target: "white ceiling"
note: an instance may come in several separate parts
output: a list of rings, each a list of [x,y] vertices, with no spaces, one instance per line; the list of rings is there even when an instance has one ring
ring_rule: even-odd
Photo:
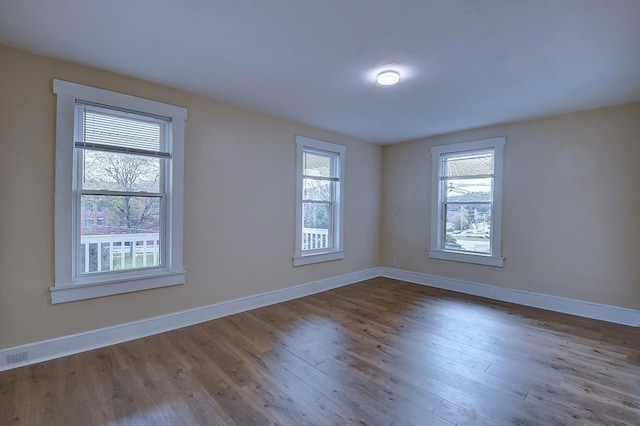
[[[243,107],[379,143],[391,143],[498,123],[556,114],[640,100],[640,0],[181,0],[0,0],[0,43],[7,45],[156,82],[232,103]],[[385,68],[396,68],[402,73],[402,83],[392,88],[374,84],[375,73]]]

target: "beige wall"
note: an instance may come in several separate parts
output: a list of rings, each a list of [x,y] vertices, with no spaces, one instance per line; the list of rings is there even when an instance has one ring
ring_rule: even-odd
[[[0,46],[0,349],[216,303],[382,265],[389,266],[393,257],[399,260],[399,268],[470,281],[626,307],[640,309],[640,103],[486,128],[383,147],[263,115],[169,88]],[[53,216],[55,104],[51,79],[57,78],[188,107],[185,188],[185,264],[188,272],[186,285],[51,306],[48,288],[53,284]],[[504,269],[429,259],[430,146],[506,135],[503,228]],[[345,260],[293,268],[291,262],[294,241],[295,133],[347,145]],[[397,205],[400,215],[392,214]]]
[[[382,264],[390,267],[392,258],[397,258],[401,269],[521,290],[631,308],[640,308],[640,103],[472,130],[384,147],[383,220]],[[506,135],[504,162],[503,254],[506,258],[504,268],[466,264],[428,258],[431,185],[430,146]],[[400,210],[400,215],[393,215],[396,205]]]
[[[279,289],[377,266],[379,258],[382,156],[381,147],[332,133],[281,120],[157,85],[77,65],[49,59],[0,46],[0,349],[12,346],[127,322]],[[53,230],[55,100],[51,85],[54,78],[71,81],[187,107],[185,194],[185,263],[188,279],[186,285],[51,306],[48,288],[53,284]],[[345,260],[293,268],[295,200],[295,134],[346,145]]]

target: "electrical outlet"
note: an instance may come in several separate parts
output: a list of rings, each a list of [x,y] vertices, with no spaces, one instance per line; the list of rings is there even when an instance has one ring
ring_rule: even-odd
[[[393,258],[392,261],[392,266],[394,267],[398,267],[398,260],[395,258]]]
[[[26,351],[24,352],[20,352],[12,354],[8,354],[6,357],[7,361],[7,364],[17,363],[28,360],[28,352]]]

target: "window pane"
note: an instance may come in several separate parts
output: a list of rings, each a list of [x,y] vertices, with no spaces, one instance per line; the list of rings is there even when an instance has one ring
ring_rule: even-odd
[[[167,122],[159,119],[131,113],[127,113],[111,109],[79,104],[77,107],[80,112],[81,126],[79,138],[81,142],[103,144],[127,148],[144,149],[154,151],[160,151],[164,149],[161,142],[163,138],[164,129]]]
[[[480,202],[484,201],[488,202],[492,202],[492,190],[493,178],[482,178],[478,179],[449,179],[445,180],[446,188],[446,201],[453,202]]]
[[[82,150],[84,172],[82,189],[123,191],[128,192],[160,192],[160,165],[161,159],[149,157],[125,154],[86,150]]]
[[[334,182],[312,179],[305,178],[303,181],[303,200],[326,201],[332,201],[333,197],[333,190]]]
[[[493,174],[493,152],[485,152],[483,153],[479,153],[464,155],[448,156],[444,158],[445,165],[444,170],[445,176],[454,177],[462,176],[485,175]]]
[[[485,204],[461,205],[445,205],[445,249],[460,250],[487,254],[491,253],[490,241],[491,229],[491,204],[487,203]]]
[[[334,156],[329,154],[325,155],[320,153],[305,151],[303,154],[303,174],[307,176],[335,177],[335,171],[333,167],[333,160]]]
[[[161,197],[105,196],[81,195],[81,205],[92,204],[101,204],[103,209],[98,220],[105,226],[87,226],[88,222],[93,224],[95,213],[81,211],[80,245],[78,256],[81,273],[88,273],[152,267],[161,265],[161,218],[160,211],[162,201]]]
[[[332,223],[332,203],[312,203],[304,202],[302,206],[303,219],[302,240],[302,250],[310,250],[328,248],[332,247],[331,235]]]

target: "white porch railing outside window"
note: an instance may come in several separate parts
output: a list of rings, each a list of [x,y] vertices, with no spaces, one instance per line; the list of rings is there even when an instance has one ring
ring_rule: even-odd
[[[142,233],[138,234],[121,234],[87,235],[81,235],[81,250],[85,253],[81,258],[83,265],[83,272],[99,272],[159,266],[160,252],[160,238],[159,233]]]
[[[311,250],[328,248],[330,246],[329,235],[329,229],[313,228],[307,228],[303,227],[302,230],[302,250]]]
[[[82,266],[82,272],[92,273],[159,266],[160,252],[160,233],[141,233],[139,234],[115,234],[93,235],[82,235],[80,249],[84,252],[81,256]],[[303,228],[303,250],[310,250],[324,249],[330,247],[329,230],[318,228]]]

